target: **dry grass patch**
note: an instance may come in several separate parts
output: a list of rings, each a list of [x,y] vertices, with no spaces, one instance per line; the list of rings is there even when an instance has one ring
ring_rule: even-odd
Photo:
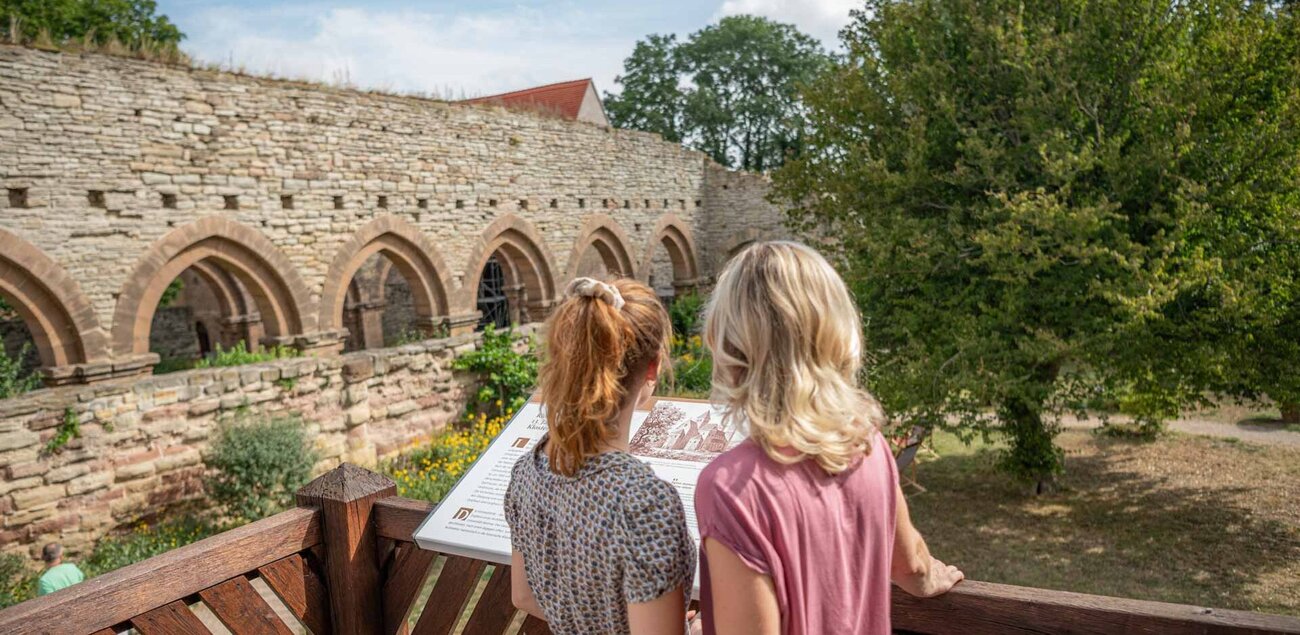
[[[1300,615],[1300,473],[1300,448],[1258,446],[1225,439],[1172,435],[1147,443],[1102,438],[1080,430],[1067,430],[1058,439],[1069,455],[1060,491],[1038,497],[994,470],[995,447],[981,443],[967,448],[949,434],[939,434],[934,441],[939,456],[920,465],[920,482],[930,491],[908,496],[915,519],[937,556],[961,567],[971,579],[1106,595],[1278,613]]]

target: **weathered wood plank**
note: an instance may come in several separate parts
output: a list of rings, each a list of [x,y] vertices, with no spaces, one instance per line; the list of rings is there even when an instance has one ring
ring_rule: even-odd
[[[450,633],[457,622],[481,574],[487,565],[487,562],[456,556],[448,556],[413,631],[414,635],[446,635]]]
[[[1300,634],[1300,618],[1198,607],[970,581],[965,581],[943,596],[927,599],[916,598],[897,590],[893,593],[892,616],[894,628],[933,635],[1033,634],[1056,633],[1075,635],[1150,634],[1173,635],[1217,635]]]
[[[375,502],[374,511],[379,536],[406,542],[411,542],[415,531],[433,509],[434,504],[423,501],[419,501],[397,497],[391,497]]]
[[[259,635],[263,634],[292,635],[291,631],[278,617],[273,610],[245,578],[240,576],[199,592],[199,597],[219,620],[235,635]]]
[[[391,635],[404,631],[411,608],[418,596],[427,576],[429,569],[437,555],[436,552],[421,549],[413,543],[405,542],[397,544],[387,571],[384,584],[383,599],[385,633]]]
[[[350,635],[379,635],[383,630],[382,585],[378,538],[372,512],[375,501],[395,495],[396,484],[389,478],[351,464],[345,463],[312,481],[296,494],[300,505],[319,506],[322,516],[322,541],[325,547],[324,567],[330,604],[330,616],[335,633]]]
[[[95,632],[91,635],[116,635],[117,631],[112,628],[106,628]]]
[[[301,551],[319,542],[321,538],[318,510],[309,508],[296,508],[268,518],[243,526],[97,577],[48,595],[39,597],[0,611],[0,633],[7,635],[26,635],[53,631],[87,633],[114,626],[268,563]]]
[[[520,630],[520,635],[553,635],[547,623],[547,622],[529,614],[525,619]]]
[[[258,568],[258,574],[294,615],[315,635],[330,635],[332,631],[330,623],[328,596],[324,583],[308,560],[301,554],[295,554],[288,557]]]
[[[464,630],[464,635],[502,635],[510,624],[517,609],[513,605],[511,594],[511,586],[510,567],[498,564],[478,600]]]
[[[193,613],[183,601],[177,600],[138,616],[130,620],[132,626],[143,635],[177,635],[183,633],[187,635],[210,635],[210,631]],[[57,632],[78,632],[72,630],[64,631],[58,628]]]

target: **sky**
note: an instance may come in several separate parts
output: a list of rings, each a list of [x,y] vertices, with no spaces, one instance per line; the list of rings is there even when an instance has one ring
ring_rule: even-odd
[[[256,73],[452,99],[484,95],[591,76],[600,91],[618,92],[614,80],[638,39],[652,33],[676,33],[680,39],[726,15],[755,14],[790,23],[834,49],[837,31],[849,20],[849,11],[863,3],[859,0],[545,0],[507,2],[499,0],[330,0],[158,0],[158,11],[168,16],[187,36],[181,47],[198,61]]]

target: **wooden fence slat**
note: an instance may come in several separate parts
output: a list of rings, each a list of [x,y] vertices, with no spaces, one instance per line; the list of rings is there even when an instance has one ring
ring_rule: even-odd
[[[199,597],[219,620],[235,635],[258,635],[262,634],[293,635],[273,610],[245,578],[240,576],[199,592]]]
[[[210,631],[193,613],[183,601],[177,600],[135,617],[130,620],[132,626],[143,635],[176,635],[182,633],[189,635],[211,635]]]
[[[484,561],[456,556],[447,556],[434,587],[413,631],[413,635],[448,635],[456,624],[481,574],[487,565]]]
[[[116,631],[110,627],[109,628],[105,628],[95,632],[91,635],[116,635]]]
[[[434,508],[432,503],[397,497],[391,497],[376,501],[374,508],[375,519],[378,535],[383,537],[406,542],[413,541],[414,532]]]
[[[0,633],[7,635],[33,635],[52,631],[78,633],[88,633],[123,623],[173,601],[191,596],[201,590],[253,570],[262,565],[302,551],[321,540],[320,513],[315,509],[295,508],[176,549],[0,611]]]
[[[322,580],[310,562],[299,553],[258,568],[258,574],[294,615],[315,635],[331,635],[332,631],[328,613],[329,607],[327,591]]]
[[[520,635],[553,635],[549,627],[548,623],[532,615],[528,615],[525,619],[520,630]]]
[[[435,552],[422,549],[413,543],[406,542],[397,544],[385,578],[383,594],[385,633],[392,635],[403,631],[412,606],[418,596],[427,576],[429,569],[437,555]]]
[[[510,624],[516,611],[511,596],[511,574],[510,567],[497,564],[477,603],[464,630],[464,635],[502,635]]]

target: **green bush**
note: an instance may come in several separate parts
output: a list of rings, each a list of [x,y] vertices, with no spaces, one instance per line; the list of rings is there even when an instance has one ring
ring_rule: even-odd
[[[5,399],[23,394],[40,386],[40,379],[35,373],[27,372],[23,367],[23,360],[28,356],[30,349],[30,344],[24,344],[16,358],[10,358],[6,353],[2,345],[0,348],[0,399]]]
[[[155,525],[141,522],[126,533],[107,536],[99,541],[90,555],[78,564],[88,578],[100,575],[130,564],[138,562],[218,533],[222,529],[206,519],[188,514],[165,520]]]
[[[39,573],[30,564],[27,559],[18,554],[6,553],[0,555],[0,608],[7,607],[34,597]]]
[[[695,293],[690,293],[674,298],[669,307],[669,313],[674,333],[683,337],[687,337],[699,333],[699,324],[706,300],[705,296]]]
[[[665,396],[700,398],[706,398],[711,391],[712,381],[712,361],[710,353],[704,345],[699,335],[674,335],[671,346],[672,362],[672,375],[659,385],[658,394]]]
[[[265,348],[259,351],[249,351],[244,341],[240,340],[231,349],[223,349],[218,343],[211,355],[195,362],[192,368],[230,367],[296,357],[301,355],[296,349],[280,346]]]
[[[193,369],[198,360],[183,358],[169,357],[167,358],[162,358],[159,363],[154,365],[153,370],[153,375],[159,375]]]
[[[222,427],[206,461],[213,472],[206,483],[209,496],[222,507],[231,522],[250,522],[276,513],[292,505],[295,492],[308,482],[317,457],[311,448],[301,421],[296,418],[278,418],[265,421],[239,420]]]
[[[509,329],[499,331],[489,324],[484,332],[482,345],[476,350],[461,356],[453,362],[453,368],[476,373],[482,378],[483,384],[469,405],[469,412],[473,414],[484,414],[491,418],[514,412],[523,405],[536,384],[538,367],[538,361],[533,340],[529,337],[527,350],[523,353],[515,351],[516,342],[523,338]]]

